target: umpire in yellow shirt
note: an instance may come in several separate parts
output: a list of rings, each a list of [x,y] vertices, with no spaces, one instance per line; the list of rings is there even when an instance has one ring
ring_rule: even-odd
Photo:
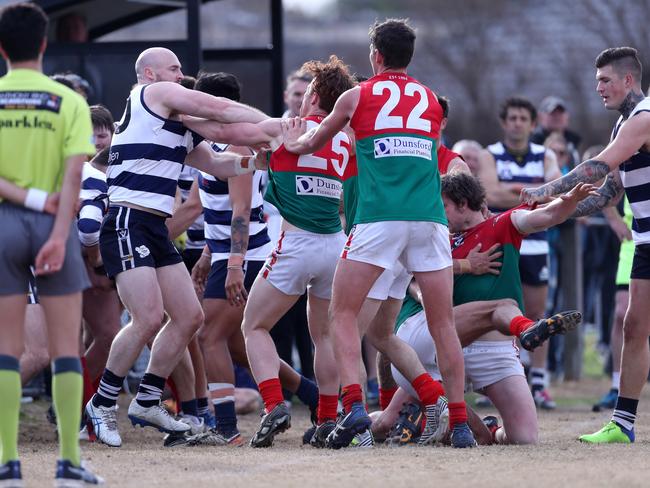
[[[36,4],[13,4],[0,10],[0,53],[7,64],[8,74],[0,79],[0,227],[0,436],[1,445],[0,486],[22,486],[17,440],[21,389],[19,373],[19,358],[23,350],[25,309],[30,266],[34,266],[39,299],[45,313],[53,371],[52,394],[58,423],[60,454],[55,473],[55,486],[98,484],[103,481],[81,465],[78,441],[82,396],[82,380],[79,354],[82,290],[88,286],[77,234],[71,231],[80,189],[82,166],[88,155],[94,154],[89,107],[80,95],[42,74],[42,60],[46,45],[48,18]]]

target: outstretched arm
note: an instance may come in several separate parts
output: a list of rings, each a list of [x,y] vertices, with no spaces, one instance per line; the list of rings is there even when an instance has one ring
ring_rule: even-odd
[[[224,180],[230,177],[252,172],[256,169],[265,170],[269,167],[267,159],[268,152],[264,151],[260,151],[256,155],[244,156],[231,152],[216,152],[212,150],[208,144],[204,141],[199,144],[191,153],[186,156],[184,163]]]
[[[531,211],[527,210],[516,210],[511,213],[511,218],[514,226],[521,234],[525,235],[544,230],[561,223],[568,219],[575,211],[579,203],[588,197],[597,195],[594,185],[584,183],[580,183],[568,193],[554,200],[549,204]]]
[[[620,173],[617,168],[609,174],[602,186],[596,190],[596,194],[587,198],[579,203],[572,217],[578,217],[587,216],[602,210],[607,207],[612,206],[617,204],[624,193],[624,189],[620,177]]]
[[[535,189],[523,189],[521,195],[521,200],[527,203],[541,202],[549,197],[566,192],[579,183],[594,183],[600,180],[633,155],[648,142],[648,135],[650,131],[650,113],[642,112],[629,119],[623,126],[613,141],[599,154],[593,159],[583,162],[562,178],[555,180]]]
[[[240,146],[257,146],[261,144],[268,144],[274,149],[280,145],[280,140],[282,131],[280,119],[268,119],[256,124],[241,122],[243,123],[224,124],[210,120],[188,116],[183,118],[183,122],[185,126],[204,137],[207,140],[212,141]]]
[[[332,111],[323,121],[318,127],[306,133],[306,121],[303,119],[285,119],[282,124],[285,149],[296,154],[309,154],[314,152],[322,147],[347,125],[355,111],[359,99],[360,87],[355,87],[342,94],[338,99]]]
[[[223,123],[248,122],[257,123],[269,117],[259,110],[223,97],[215,97],[206,93],[187,89],[176,83],[166,82],[159,82],[147,86],[144,95],[146,102],[156,108],[163,108],[167,112],[171,114],[190,115],[213,120]]]

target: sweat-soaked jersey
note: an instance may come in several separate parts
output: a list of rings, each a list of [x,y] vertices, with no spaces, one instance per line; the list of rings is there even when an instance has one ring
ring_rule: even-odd
[[[312,154],[298,155],[290,152],[282,145],[272,153],[269,165],[269,182],[264,199],[277,207],[283,218],[293,225],[301,229],[320,234],[332,234],[341,231],[339,207],[343,183],[348,177],[356,172],[356,161],[351,152],[351,142],[347,134],[341,130],[324,147]],[[305,118],[308,131],[322,122],[323,116],[310,116]]]
[[[364,223],[388,221],[430,221],[447,224],[440,192],[440,176],[438,170],[436,147],[442,116],[442,108],[431,90],[404,73],[387,72],[375,76],[360,84],[359,102],[349,124],[355,132],[358,176],[358,201],[354,223]]]
[[[519,271],[519,250],[524,236],[517,230],[512,222],[511,214],[514,210],[529,208],[523,205],[496,215],[465,231],[451,236],[452,259],[465,259],[472,249],[481,243],[481,249],[486,250],[495,244],[500,244],[503,254],[499,261],[503,264],[498,275],[488,273],[480,275],[462,274],[454,276],[453,299],[454,306],[470,302],[495,300],[509,298],[516,300],[520,309],[523,310],[523,301],[522,288]],[[407,294],[396,324],[397,330],[404,321],[422,310],[422,306],[415,300]]]

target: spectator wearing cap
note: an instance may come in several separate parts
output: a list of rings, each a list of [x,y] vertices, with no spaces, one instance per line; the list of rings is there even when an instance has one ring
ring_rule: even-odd
[[[552,132],[560,132],[564,137],[567,142],[567,148],[570,155],[569,162],[569,169],[581,162],[578,150],[581,140],[581,136],[568,128],[569,124],[569,116],[568,105],[562,98],[555,96],[546,96],[539,105],[538,123],[530,138],[531,142],[538,144],[543,144]]]

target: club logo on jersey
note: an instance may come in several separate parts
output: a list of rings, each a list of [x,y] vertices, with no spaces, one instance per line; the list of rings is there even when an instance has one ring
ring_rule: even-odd
[[[144,245],[142,245],[135,248],[135,251],[137,251],[140,257],[140,258],[144,258],[148,256],[150,254],[150,250]]]
[[[465,237],[465,233],[460,233],[452,236],[452,243],[451,245],[452,251],[463,245]]]
[[[375,158],[392,157],[415,157],[432,160],[433,141],[421,138],[400,136],[401,137],[388,137],[375,139],[374,144],[374,154]]]
[[[299,195],[304,195],[321,196],[339,199],[342,191],[342,183],[333,179],[314,176],[302,176],[296,175],[296,193]]]

